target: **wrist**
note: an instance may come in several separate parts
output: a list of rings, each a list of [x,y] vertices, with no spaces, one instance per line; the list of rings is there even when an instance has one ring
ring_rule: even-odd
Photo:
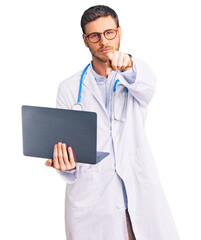
[[[126,71],[132,68],[133,66],[132,55],[128,54],[127,55],[129,56],[130,60],[129,64],[125,67],[121,69],[121,73],[122,72]]]

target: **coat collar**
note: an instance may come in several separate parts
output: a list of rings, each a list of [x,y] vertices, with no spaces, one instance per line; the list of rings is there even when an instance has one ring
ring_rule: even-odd
[[[83,80],[83,85],[88,88],[88,89],[93,95],[97,102],[101,107],[107,116],[107,118],[109,118],[106,110],[105,105],[103,101],[102,96],[95,79],[91,71],[90,67],[90,65],[88,69]]]

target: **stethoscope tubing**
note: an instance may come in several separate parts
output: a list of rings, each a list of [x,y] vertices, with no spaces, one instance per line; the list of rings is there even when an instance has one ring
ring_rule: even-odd
[[[84,69],[81,75],[80,83],[79,88],[79,90],[77,102],[78,103],[74,104],[80,106],[81,109],[83,109],[81,102],[81,97],[82,89],[83,79],[85,74],[87,70],[90,65],[90,62]],[[114,84],[113,91],[114,99],[113,104],[113,108],[115,104],[115,96],[116,92],[117,84],[119,81],[119,79],[117,79]],[[125,114],[126,108],[127,108],[128,92],[128,88],[126,88],[127,95],[125,100],[124,102],[123,113],[123,117]],[[122,121],[125,121],[125,118],[119,119],[116,118],[115,114],[113,115],[114,119]]]
[[[82,86],[84,75],[90,65],[90,62],[85,68],[82,73],[80,83],[78,97],[77,103],[80,103],[81,102],[81,98]]]
[[[77,103],[80,103],[81,102],[81,98],[82,86],[84,76],[87,70],[90,65],[90,62],[85,68],[82,73],[79,87],[79,90]],[[114,84],[113,90],[114,94],[116,92],[116,88],[117,84],[119,81],[119,79],[117,79]],[[128,93],[128,88],[127,91]]]

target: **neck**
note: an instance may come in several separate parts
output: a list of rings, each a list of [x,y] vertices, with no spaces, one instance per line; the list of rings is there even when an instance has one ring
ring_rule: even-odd
[[[106,79],[108,76],[107,72],[108,66],[108,62],[102,62],[94,57],[92,57],[93,61],[93,68],[95,72],[99,75],[104,76]]]

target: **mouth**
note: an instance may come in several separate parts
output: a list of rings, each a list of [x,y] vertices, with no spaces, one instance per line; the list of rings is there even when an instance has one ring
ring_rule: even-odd
[[[111,48],[104,48],[106,49],[101,49],[100,52],[103,53],[107,53],[111,51]]]

